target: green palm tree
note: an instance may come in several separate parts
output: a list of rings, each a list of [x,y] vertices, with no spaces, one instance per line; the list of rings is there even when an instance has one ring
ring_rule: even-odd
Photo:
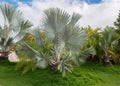
[[[28,21],[24,20],[24,19],[21,12],[16,8],[13,6],[7,3],[0,3],[0,9],[2,13],[3,18],[3,22],[4,22],[0,27],[0,43],[1,53],[2,53],[6,52],[8,56],[8,52],[10,51],[11,46],[17,43],[23,39],[26,33],[28,33],[29,28],[31,28],[32,24],[27,20]]]
[[[111,54],[111,59],[116,63],[118,60],[118,55],[115,50],[115,48],[118,43],[119,35],[117,34],[115,29],[111,27],[106,27],[102,33],[101,41],[99,45],[99,46],[103,51],[105,56],[106,54],[106,57],[109,57]]]
[[[116,47],[118,47],[117,44],[118,46],[118,42],[119,36],[117,32],[116,34],[116,30],[114,28],[110,27],[107,26],[107,27],[102,30],[98,29],[93,29],[90,27],[89,27],[86,29],[89,37],[90,37],[88,41],[87,47],[92,46],[93,46],[96,51],[96,55],[92,57],[94,57],[94,59],[97,59],[101,62],[103,58],[103,56],[104,56],[108,57],[106,58],[110,60],[111,57],[111,61],[112,60],[116,63],[118,60],[118,55],[116,51]]]

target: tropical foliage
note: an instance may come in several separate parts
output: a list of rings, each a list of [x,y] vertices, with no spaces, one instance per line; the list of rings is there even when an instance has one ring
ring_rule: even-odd
[[[49,66],[50,67],[54,70],[61,70],[59,71],[63,73],[62,74],[64,77],[67,69],[71,73],[74,66],[78,66],[82,63],[85,63],[87,59],[97,62],[103,62],[103,63],[107,62],[116,64],[120,63],[120,53],[119,55],[120,47],[120,39],[119,26],[120,20],[119,16],[115,23],[116,28],[107,26],[104,29],[100,28],[95,28],[95,29],[89,26],[87,27],[81,27],[80,28],[79,23],[81,16],[81,15],[76,13],[70,14],[63,10],[58,8],[50,8],[44,11],[44,15],[42,19],[41,20],[42,27],[31,27],[33,26],[31,22],[27,20],[26,21],[22,15],[22,13],[13,6],[7,3],[1,3],[0,5],[0,9],[3,16],[3,24],[0,25],[0,44],[1,52],[6,51],[4,52],[9,52],[13,46],[17,44],[15,50],[20,60],[16,66],[16,70],[23,68],[23,70],[22,74],[24,74],[31,70],[33,71],[36,68],[41,68],[43,69]]]
[[[116,51],[116,46],[118,45],[119,35],[120,34],[116,33],[116,29],[112,27],[108,27],[108,26],[102,30],[98,29],[93,29],[90,27],[86,28],[86,29],[88,33],[89,38],[90,36],[90,40],[88,40],[88,42],[87,46],[93,46],[96,51],[96,55],[94,57],[93,55],[91,59],[100,61],[100,63],[103,59],[103,56],[106,55],[107,59],[108,59],[114,62],[114,63],[118,63],[119,59],[118,61],[119,58],[118,53]],[[108,58],[109,57],[111,58]]]
[[[33,58],[31,59],[34,61],[33,59],[40,59],[38,60],[37,60],[36,64],[38,67],[44,64],[44,66],[50,65],[52,68],[56,70],[56,69],[60,70],[63,74],[64,77],[65,73],[65,70],[67,70],[71,72],[72,68],[72,63],[70,62],[80,62],[81,57],[78,55],[81,53],[80,50],[81,49],[85,46],[87,37],[86,31],[82,29],[79,28],[78,24],[77,24],[80,18],[80,15],[75,13],[72,14],[72,16],[67,13],[66,11],[62,11],[61,9],[55,8],[51,8],[47,10],[45,10],[45,15],[46,15],[43,19],[43,34],[45,34],[43,38],[43,36],[39,36],[41,37],[41,41],[43,43],[38,47],[40,47],[40,51],[37,51],[28,45],[26,44],[22,45],[22,48],[17,50],[24,51],[25,51],[28,57],[30,58],[32,56]],[[88,55],[88,54],[93,53],[88,51],[84,51],[87,53],[82,52],[82,54],[87,54],[87,55],[86,58]],[[41,35],[40,32],[38,35]],[[78,57],[80,58],[76,58],[76,56]]]

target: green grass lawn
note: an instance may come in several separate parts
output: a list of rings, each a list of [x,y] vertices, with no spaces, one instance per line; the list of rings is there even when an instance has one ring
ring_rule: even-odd
[[[0,61],[0,86],[120,86],[120,66],[111,66],[105,67],[99,64],[94,64],[89,62],[79,67],[74,68],[74,69],[73,73],[68,73],[67,72],[66,77],[62,78],[61,73],[57,72],[59,71],[54,71],[50,68],[44,69],[43,70],[37,69],[36,71],[30,72],[25,75],[21,75],[21,72],[23,71],[15,71],[15,64],[4,61]]]

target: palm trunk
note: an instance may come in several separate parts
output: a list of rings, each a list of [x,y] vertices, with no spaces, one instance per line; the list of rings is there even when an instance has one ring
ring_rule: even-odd
[[[105,54],[103,56],[103,65],[106,66],[110,64],[110,56],[106,51]]]
[[[55,52],[56,56],[55,54],[56,57],[55,61],[52,62],[51,65],[53,69],[57,69],[58,66],[60,62],[60,58],[63,51],[64,45],[60,45],[62,46],[57,47],[59,46],[55,46]]]

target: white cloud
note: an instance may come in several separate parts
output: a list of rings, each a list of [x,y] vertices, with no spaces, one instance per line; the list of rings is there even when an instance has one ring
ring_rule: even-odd
[[[89,25],[93,27],[105,27],[106,25],[113,26],[113,22],[116,20],[118,13],[120,9],[120,0],[103,0],[101,3],[97,4],[88,4],[84,2],[83,1],[85,0],[79,1],[81,0],[34,0],[31,2],[31,6],[27,5],[27,4],[19,2],[18,8],[22,11],[23,11],[23,13],[25,17],[26,18],[32,21],[35,25],[35,26],[40,24],[41,17],[43,13],[43,10],[47,9],[51,7],[58,7],[62,9],[64,9],[68,12],[71,13],[76,12],[81,14],[82,16],[81,21],[80,19],[80,24],[81,26],[85,26]]]

